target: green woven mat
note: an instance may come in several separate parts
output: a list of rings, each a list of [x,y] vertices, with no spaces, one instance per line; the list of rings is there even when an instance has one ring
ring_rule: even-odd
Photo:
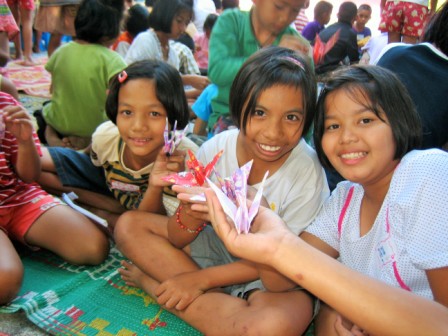
[[[67,263],[49,252],[41,251],[25,254],[22,258],[25,268],[25,276],[21,291],[18,296],[10,305],[0,307],[0,313],[11,313],[24,310],[28,318],[39,327],[54,335],[96,335],[101,336],[118,335],[122,336],[135,335],[201,335],[198,331],[168,312],[162,309],[150,297],[140,290],[133,287],[126,286],[117,272],[123,257],[118,250],[112,248],[110,255],[104,263],[96,267],[74,266]]]

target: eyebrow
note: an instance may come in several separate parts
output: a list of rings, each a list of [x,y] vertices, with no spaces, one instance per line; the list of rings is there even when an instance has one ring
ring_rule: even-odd
[[[372,109],[365,107],[363,107],[355,111],[355,115],[356,114],[358,115],[366,112],[370,112],[376,115],[376,114]],[[325,113],[324,120],[331,119],[332,119],[336,118],[337,117],[331,114],[329,116],[328,113]]]
[[[288,113],[295,112],[299,113],[303,115],[305,114],[304,110],[299,108],[293,108],[293,109],[282,112],[284,113]],[[262,105],[258,104],[256,105],[255,105],[254,109],[261,109],[267,111],[269,111],[270,110]]]

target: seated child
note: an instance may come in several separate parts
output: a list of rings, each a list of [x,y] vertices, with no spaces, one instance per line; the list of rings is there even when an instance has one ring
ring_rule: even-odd
[[[51,251],[73,264],[83,264],[94,265],[99,264],[106,258],[109,248],[109,243],[106,235],[86,217],[67,206],[58,199],[46,193],[36,182],[41,172],[40,151],[40,145],[36,134],[33,129],[32,121],[27,111],[14,99],[6,93],[0,92],[0,135],[1,139],[0,150],[0,173],[1,177],[0,190],[0,305],[10,302],[19,291],[23,277],[23,266],[11,240],[15,240],[34,249],[41,247]]]
[[[148,20],[149,16],[149,12],[147,8],[139,4],[134,4],[127,12],[125,23],[124,30],[119,36],[115,42],[112,46],[112,50],[114,50],[124,58],[126,57],[126,54],[135,37],[140,33],[148,29],[149,28],[149,24]]]
[[[217,14],[209,14],[204,22],[203,33],[199,33],[194,37],[195,47],[195,51],[194,56],[203,75],[207,75],[208,65],[209,41],[212,29],[218,18]]]
[[[168,188],[164,188],[169,184],[160,180],[160,176],[184,170],[185,149],[196,151],[197,146],[184,136],[181,141],[176,152],[168,158],[163,151],[164,143],[164,133],[167,121],[171,129],[177,120],[177,128],[182,129],[187,125],[189,116],[188,107],[179,73],[171,66],[161,61],[147,60],[134,63],[112,79],[106,103],[106,112],[111,121],[105,122],[98,127],[93,136],[91,155],[60,147],[49,147],[43,162],[43,171],[40,183],[48,189],[57,192],[74,191],[78,194],[80,202],[111,213],[109,220],[112,227],[118,215],[126,209],[136,209],[172,214],[177,207],[178,202]],[[99,214],[105,215],[102,210]]]
[[[302,31],[301,35],[311,42],[314,41],[315,37],[324,29],[326,24],[330,21],[331,15],[332,13],[333,5],[329,2],[322,0],[317,3],[314,8],[314,21],[310,22],[306,25]]]
[[[367,4],[361,4],[358,8],[356,19],[352,27],[353,31],[357,34],[357,41],[359,50],[362,55],[361,48],[366,44],[368,40],[372,35],[370,28],[366,27],[367,22],[370,20],[372,12],[371,6]]]
[[[203,204],[191,204],[190,193],[201,193],[202,187],[189,188],[176,186],[173,190],[182,192],[178,196],[182,201],[174,217],[164,218],[154,214],[140,211],[130,211],[122,215],[117,224],[115,235],[118,247],[132,263],[124,263],[119,271],[127,283],[143,289],[167,309],[205,334],[236,335],[245,333],[286,334],[301,335],[313,317],[312,298],[300,290],[292,290],[295,286],[289,281],[269,282],[270,274],[259,272],[254,264],[245,260],[238,260],[229,254],[210,226],[204,225],[204,221],[209,221],[208,210]],[[311,125],[316,99],[316,83],[313,72],[307,62],[294,51],[286,48],[270,47],[261,50],[248,59],[236,76],[230,95],[230,105],[233,117],[239,128],[221,133],[202,145],[196,157],[205,165],[221,150],[225,150],[215,168],[223,178],[229,176],[237,169],[253,159],[253,164],[247,183],[254,188],[260,188],[264,175],[269,171],[263,191],[267,204],[287,222],[290,229],[297,235],[312,221],[329,193],[324,174],[312,148],[308,146],[303,138]],[[157,221],[167,227],[165,234],[153,233],[153,226]],[[262,284],[259,277],[267,281]]]
[[[43,106],[42,113],[36,115],[39,127],[38,133],[41,141],[51,146],[59,146],[82,149],[90,144],[92,134],[98,125],[107,120],[104,109],[106,98],[106,91],[111,77],[123,69],[126,65],[121,57],[109,48],[119,33],[119,25],[123,11],[123,1],[117,0],[84,0],[81,4],[75,19],[76,39],[59,48],[53,53],[45,67],[52,74],[52,97],[51,102]]]

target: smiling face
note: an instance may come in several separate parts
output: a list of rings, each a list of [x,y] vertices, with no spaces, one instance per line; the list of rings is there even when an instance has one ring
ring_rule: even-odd
[[[155,161],[158,153],[164,144],[164,139],[163,135],[166,122],[167,112],[162,104],[158,99],[156,95],[156,85],[153,80],[145,79],[133,79],[122,85],[119,92],[118,101],[118,110],[116,123],[121,137],[126,144],[125,151],[125,162],[128,167],[132,169],[138,170]]]
[[[264,27],[276,36],[295,20],[301,8],[303,8],[307,0],[252,0],[256,7],[254,14],[259,24]]]
[[[381,116],[382,120],[376,115],[374,111],[365,106],[370,105],[365,96],[358,91],[351,96],[343,88],[329,93],[325,101],[325,114],[324,131],[322,139],[322,148],[326,156],[335,169],[346,179],[360,184],[364,186],[373,186],[379,183],[389,183],[394,170],[398,163],[394,158],[396,147],[391,127],[384,112]]]
[[[304,112],[302,94],[301,89],[291,86],[277,85],[266,89],[260,95],[255,107],[254,113],[250,116],[246,126],[246,132],[240,131],[238,138],[237,154],[238,160],[241,164],[254,159],[254,166],[261,166],[273,173],[285,162],[293,148],[297,145],[302,135],[304,120]]]

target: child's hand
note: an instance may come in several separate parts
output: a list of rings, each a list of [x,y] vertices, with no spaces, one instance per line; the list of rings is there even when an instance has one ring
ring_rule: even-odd
[[[255,217],[249,234],[238,234],[234,224],[228,220],[216,195],[210,188],[205,191],[207,200],[211,222],[216,232],[223,242],[230,253],[241,258],[260,263],[269,265],[275,267],[271,264],[275,259],[275,254],[284,239],[294,235],[287,227],[281,218],[270,209],[260,206],[257,216]]]
[[[308,43],[296,36],[288,34],[284,35],[283,35],[279,43],[279,47],[284,47],[292,50],[297,51],[305,55],[308,55],[310,47]]]
[[[334,327],[338,336],[368,336],[369,334],[358,327],[359,326],[353,325],[350,330],[346,328],[343,324],[343,320],[341,316],[339,314],[336,319]]]
[[[207,76],[194,75],[190,75],[190,85],[194,87],[195,89],[202,90],[206,88],[210,83],[210,81]]]
[[[190,216],[196,219],[208,222],[210,222],[209,211],[208,207],[205,201],[201,201],[200,198],[205,196],[206,184],[202,187],[186,187],[178,185],[173,185],[172,190],[178,193],[177,198],[185,205],[186,213]],[[196,196],[196,199],[192,200],[192,197]]]
[[[6,130],[7,130],[14,135],[19,143],[22,142],[28,141],[32,139],[33,129],[33,125],[29,113],[21,106],[8,106],[3,109],[3,119],[5,123]]]
[[[183,273],[165,281],[157,288],[155,292],[158,304],[162,305],[169,309],[184,310],[198,297],[204,293],[207,289],[205,285],[200,282],[204,279],[201,277],[199,272],[191,272],[189,273]]]
[[[162,180],[162,178],[171,174],[180,172],[185,170],[185,157],[186,155],[184,151],[176,150],[168,157],[162,148],[159,152],[157,157],[154,163],[153,168],[150,174],[149,186],[154,187],[163,187],[172,185],[170,184],[172,183]]]

